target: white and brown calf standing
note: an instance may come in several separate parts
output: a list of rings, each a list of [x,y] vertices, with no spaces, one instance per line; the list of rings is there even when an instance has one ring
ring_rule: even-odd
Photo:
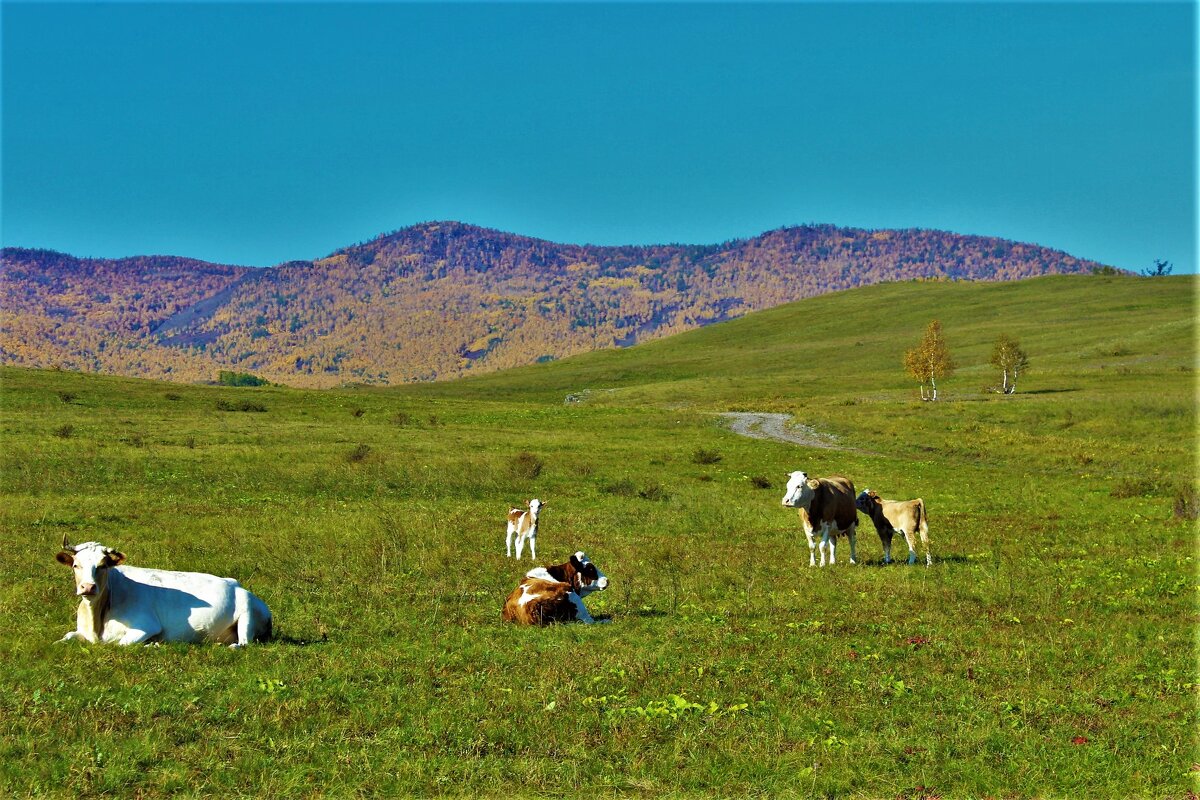
[[[872,519],[882,542],[884,551],[884,563],[891,563],[891,544],[894,533],[899,532],[904,538],[909,550],[908,565],[914,564],[918,560],[913,538],[919,533],[925,552],[926,567],[932,564],[929,542],[926,510],[922,499],[899,501],[884,500],[873,490],[865,489],[856,499],[856,507]]]
[[[502,620],[525,625],[545,625],[561,622],[595,623],[581,599],[593,592],[606,590],[609,580],[587,557],[582,551],[577,551],[566,563],[532,569],[509,595],[502,610]]]
[[[510,508],[507,518],[506,555],[511,558],[513,549],[514,535],[516,540],[516,558],[520,560],[525,542],[529,543],[531,560],[536,560],[536,538],[538,530],[538,517],[541,509],[545,505],[539,499],[535,498],[528,501],[528,509]]]
[[[838,534],[844,534],[848,537],[850,546],[850,564],[856,564],[856,539],[857,511],[855,505],[855,490],[851,480],[842,476],[834,476],[811,480],[804,471],[791,472],[782,502],[784,506],[798,509],[810,550],[810,566],[815,566],[814,549],[818,546],[814,539],[814,532],[819,532],[820,566],[826,566],[826,547],[829,552],[829,565],[836,563],[836,542]]]

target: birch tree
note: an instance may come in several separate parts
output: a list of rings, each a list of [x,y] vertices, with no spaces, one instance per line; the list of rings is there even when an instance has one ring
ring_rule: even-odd
[[[1018,342],[1007,334],[1001,333],[996,342],[991,357],[990,363],[1002,370],[1002,387],[997,391],[1006,395],[1015,393],[1018,378],[1020,373],[1028,370],[1029,360],[1027,354],[1021,348]]]
[[[955,365],[950,355],[943,336],[941,322],[933,319],[929,324],[921,341],[917,347],[906,352],[904,356],[904,366],[908,374],[921,382],[921,400],[937,401],[937,391],[936,380],[953,374]],[[932,392],[927,395],[926,388],[927,384]]]

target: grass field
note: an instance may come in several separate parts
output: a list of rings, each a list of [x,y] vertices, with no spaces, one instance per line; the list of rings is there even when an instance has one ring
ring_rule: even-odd
[[[902,283],[824,296],[656,343],[442,385],[327,391],[189,386],[47,371],[1,370],[3,478],[0,530],[8,553],[0,569],[0,796],[465,796],[1184,797],[1197,790],[1196,523],[1175,513],[1196,499],[1195,278],[1060,277],[1005,284]],[[134,565],[234,575],[272,607],[278,640],[238,652],[215,646],[105,647],[55,643],[74,623],[71,578],[53,557],[63,536],[118,546]],[[934,567],[882,566],[879,540],[862,518],[858,564],[812,570],[796,513],[779,506],[787,472],[841,473],[892,498],[923,497],[929,510]],[[500,624],[500,606],[527,566],[503,557],[506,506],[537,496],[544,501],[538,560],[552,564],[583,548],[613,582],[587,604],[613,624],[530,630]],[[819,450],[734,436],[712,412],[729,410],[784,411],[853,450]],[[959,373],[939,386],[944,401],[924,404],[898,365],[932,317],[941,318]],[[1002,330],[1019,339],[1034,363],[1015,397],[991,395],[990,345]]]

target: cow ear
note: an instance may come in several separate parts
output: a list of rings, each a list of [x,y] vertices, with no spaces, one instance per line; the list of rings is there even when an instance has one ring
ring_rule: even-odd
[[[56,560],[60,563],[69,566],[73,566],[74,559],[71,553],[65,551],[61,551],[56,554]]]
[[[570,563],[577,568],[579,568],[582,566],[582,562],[578,559],[578,554],[572,554],[569,559]]]
[[[108,553],[107,552],[105,561],[107,566],[112,567],[121,564],[125,559],[125,554],[117,551],[112,551]]]
[[[818,479],[808,479],[806,483],[811,488],[815,489],[819,487],[820,483]]]

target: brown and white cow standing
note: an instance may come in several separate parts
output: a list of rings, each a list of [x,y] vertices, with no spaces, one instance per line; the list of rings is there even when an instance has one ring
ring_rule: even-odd
[[[834,476],[811,480],[803,470],[790,473],[785,495],[782,502],[785,507],[798,508],[810,550],[810,566],[815,566],[814,550],[816,546],[813,535],[816,530],[820,532],[820,566],[825,566],[827,545],[829,552],[829,564],[835,564],[836,539],[839,534],[846,534],[849,540],[851,564],[856,564],[856,539],[857,511],[855,505],[855,490],[851,480],[842,476]]]
[[[531,559],[536,561],[536,540],[538,529],[538,521],[540,509],[546,505],[535,497],[528,502],[528,509],[510,508],[507,517],[506,548],[506,554],[511,557],[514,538],[516,538],[516,558],[520,560],[525,542],[528,541],[530,547]]]
[[[509,595],[502,610],[502,620],[527,625],[544,625],[560,622],[594,622],[581,599],[594,591],[602,591],[608,587],[608,579],[587,557],[582,551],[578,551],[564,564],[536,568],[529,571],[521,582]]]
[[[932,564],[929,542],[926,510],[922,499],[902,501],[892,501],[883,499],[875,492],[869,489],[865,489],[856,499],[856,507],[872,519],[883,544],[885,564],[891,562],[891,545],[893,534],[898,531],[904,538],[909,550],[908,564],[914,564],[917,558],[914,537],[918,532],[925,550],[926,567]]]

